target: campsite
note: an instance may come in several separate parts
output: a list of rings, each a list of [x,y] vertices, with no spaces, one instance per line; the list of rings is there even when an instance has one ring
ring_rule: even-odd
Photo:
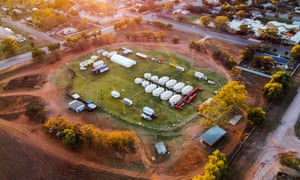
[[[187,117],[196,112],[195,110],[198,104],[210,97],[213,96],[213,92],[222,87],[227,82],[221,75],[213,71],[201,69],[209,78],[217,82],[215,85],[210,85],[204,80],[200,80],[194,77],[195,68],[192,68],[190,64],[181,56],[171,53],[165,53],[158,51],[143,49],[142,52],[151,57],[158,57],[163,58],[166,63],[162,64],[153,62],[149,59],[141,59],[133,53],[127,57],[136,60],[136,65],[127,68],[111,61],[106,57],[96,52],[83,57],[77,58],[69,62],[68,65],[63,66],[64,69],[58,77],[60,80],[68,74],[68,68],[73,70],[76,74],[73,83],[72,93],[75,92],[80,94],[85,100],[90,99],[97,103],[104,106],[104,111],[130,123],[144,126],[151,129],[162,130],[176,127],[188,120]],[[190,85],[195,88],[199,87],[203,89],[190,104],[184,105],[183,111],[179,111],[169,105],[168,101],[163,101],[159,98],[145,92],[144,88],[140,85],[134,83],[135,78],[144,78],[144,73],[150,73],[159,77],[168,76],[178,82],[183,82]],[[95,74],[91,72],[92,67],[88,67],[89,70],[81,71],[78,64],[93,55],[97,55],[109,67],[109,71],[99,74]],[[154,121],[145,121],[140,116],[143,106],[148,106],[154,109],[158,116]],[[122,101],[123,97],[133,100],[133,106],[124,105]],[[116,91],[120,93],[121,97],[116,99],[111,96],[111,91]],[[173,64],[177,64],[184,67],[185,71],[180,73]],[[106,49],[106,51],[115,51],[120,48],[115,47],[110,49]],[[133,52],[142,51],[139,49],[133,49]]]

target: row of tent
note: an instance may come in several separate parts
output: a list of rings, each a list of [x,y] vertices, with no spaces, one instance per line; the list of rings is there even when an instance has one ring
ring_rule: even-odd
[[[149,84],[154,83],[155,85],[162,86],[166,87],[167,89],[175,92],[176,93],[181,93],[182,95],[186,95],[193,90],[193,87],[190,85],[186,85],[185,83],[181,82],[177,82],[177,80],[175,79],[171,79],[167,76],[158,77],[157,75],[153,75],[150,73],[144,73],[144,79],[140,78],[136,78],[135,81],[136,84],[140,84],[144,87],[148,86]]]

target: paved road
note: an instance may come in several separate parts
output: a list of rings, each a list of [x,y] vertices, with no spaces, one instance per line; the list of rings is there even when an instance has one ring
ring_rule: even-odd
[[[281,166],[278,160],[280,153],[293,152],[300,158],[300,141],[295,134],[294,127],[298,120],[300,115],[300,88],[299,86],[296,97],[293,100],[293,101],[289,106],[287,110],[283,116],[279,126],[276,130],[269,134],[266,140],[266,143],[256,161],[252,166],[248,172],[245,177],[250,180],[254,179],[259,180],[264,179],[268,180],[275,179],[277,172],[280,170]]]
[[[143,20],[150,21],[161,21],[165,23],[170,23],[172,24],[174,29],[185,32],[192,33],[204,36],[209,36],[218,39],[231,42],[235,44],[246,45],[252,43],[254,42],[249,41],[249,40],[234,36],[223,33],[215,32],[208,29],[206,30],[199,28],[193,25],[183,24],[185,23],[179,23],[175,21],[171,20],[169,20],[156,16],[152,16],[151,12],[150,14],[143,15]]]
[[[56,43],[59,42],[59,41],[51,37],[45,33],[38,31],[22,23],[17,21],[13,21],[7,18],[3,18],[5,17],[1,18],[1,22],[2,21],[10,25],[11,26],[15,27],[22,30],[30,33],[34,36],[38,37],[38,38],[46,40],[52,43]]]

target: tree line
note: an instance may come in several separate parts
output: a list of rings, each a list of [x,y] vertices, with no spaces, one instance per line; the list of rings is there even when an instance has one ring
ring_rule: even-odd
[[[49,132],[54,135],[62,139],[62,142],[69,147],[73,149],[79,148],[83,145],[86,145],[87,147],[96,148],[100,152],[111,152],[113,149],[115,152],[126,153],[134,153],[136,150],[138,139],[133,131],[123,131],[119,130],[117,131],[113,131],[109,133],[101,130],[95,127],[91,124],[82,124],[78,122],[73,123],[67,118],[63,116],[53,117],[48,119],[48,121],[44,124],[44,128]]]

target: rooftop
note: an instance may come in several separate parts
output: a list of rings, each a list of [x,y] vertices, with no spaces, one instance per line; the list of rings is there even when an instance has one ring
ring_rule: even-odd
[[[226,134],[226,131],[221,128],[218,126],[214,126],[209,129],[204,133],[200,136],[200,141],[209,146],[213,146],[214,144]]]

